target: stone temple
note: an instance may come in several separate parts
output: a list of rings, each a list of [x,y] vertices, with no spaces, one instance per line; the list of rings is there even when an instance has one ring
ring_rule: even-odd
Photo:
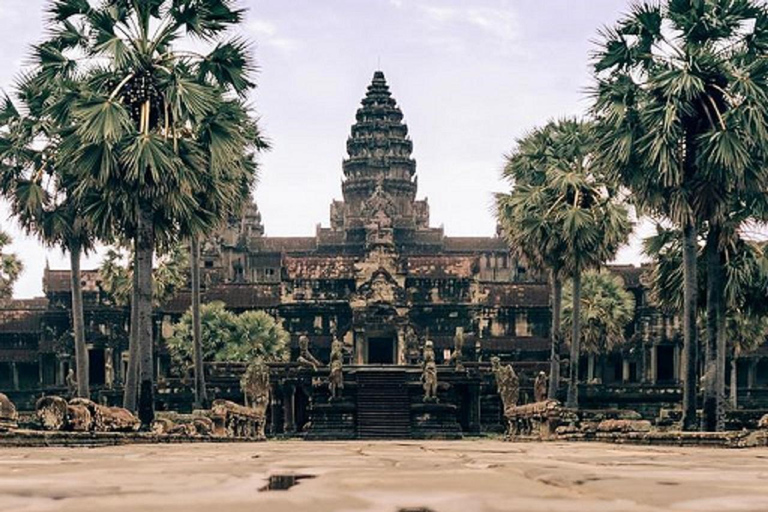
[[[407,126],[382,72],[376,71],[358,110],[347,143],[347,157],[343,163],[342,199],[331,202],[329,224],[307,237],[267,237],[257,205],[250,203],[242,216],[205,241],[202,248],[203,302],[222,301],[234,312],[262,309],[279,318],[291,335],[292,361],[299,353],[299,336],[309,336],[312,354],[327,364],[333,339],[342,340],[348,409],[344,417],[321,411],[318,405],[327,401],[313,379],[290,364],[272,367],[273,392],[270,432],[291,434],[311,425],[360,433],[390,420],[389,432],[408,433],[408,405],[417,406],[421,399],[420,368],[426,340],[434,345],[441,401],[456,408],[450,421],[441,416],[432,427],[448,432],[478,432],[500,428],[500,403],[489,372],[490,356],[512,364],[520,376],[522,400],[532,398],[532,382],[539,371],[548,371],[550,324],[549,288],[545,280],[512,258],[503,237],[451,237],[430,224],[428,202],[417,198],[417,171]],[[583,405],[633,408],[653,418],[662,407],[674,407],[680,399],[680,322],[655,309],[648,299],[640,267],[612,266],[636,297],[635,320],[627,327],[628,346],[613,353],[585,357]],[[45,298],[13,301],[0,308],[0,388],[24,408],[42,393],[61,393],[72,361],[69,271],[46,270],[44,281]],[[91,385],[106,402],[117,402],[126,369],[128,310],[110,305],[97,271],[83,272],[87,340],[89,344]],[[158,408],[190,409],[190,384],[169,373],[169,358],[162,343],[172,322],[190,307],[190,291],[183,291],[156,311]],[[737,361],[739,398],[746,407],[768,406],[768,353],[759,352]],[[221,395],[241,396],[229,371],[212,365],[208,383]],[[457,336],[463,338],[463,372],[447,365]],[[114,382],[104,387],[106,367],[114,368]]]
[[[439,350],[452,348],[457,328],[476,334],[482,348],[495,351],[515,351],[516,338],[539,339],[545,351],[549,320],[547,288],[512,260],[503,238],[460,238],[444,236],[443,229],[430,226],[428,201],[417,199],[416,163],[411,157],[413,145],[401,112],[381,72],[376,72],[359,109],[347,143],[348,158],[343,161],[342,201],[333,201],[330,207],[330,228],[319,227],[314,237],[266,237],[254,204],[241,225],[234,226],[206,244],[203,250],[205,271],[212,286],[224,284],[259,301],[245,306],[273,307],[293,334],[308,333],[316,350],[328,349],[334,332],[344,341],[355,364],[414,364],[420,355],[420,340],[428,334]],[[187,306],[184,297],[179,297],[183,309]]]

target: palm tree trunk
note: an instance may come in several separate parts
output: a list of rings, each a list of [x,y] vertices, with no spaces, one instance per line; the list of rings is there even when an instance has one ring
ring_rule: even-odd
[[[683,430],[695,430],[697,422],[697,406],[696,402],[697,396],[697,327],[696,323],[697,301],[697,234],[695,224],[691,221],[687,221],[683,228],[684,309],[683,318],[684,329],[683,386],[683,405],[682,426]]]
[[[81,254],[81,248],[78,244],[74,244],[70,247],[71,279],[72,321],[74,338],[77,382],[77,391],[79,397],[90,398],[89,379],[89,358],[88,351],[85,340],[84,325],[84,318],[80,262]]]
[[[738,352],[735,348],[733,354],[731,361],[730,389],[730,404],[732,409],[735,410],[738,408]]]
[[[706,249],[707,273],[707,331],[704,386],[704,395],[702,429],[706,431],[718,431],[722,414],[725,368],[725,362],[720,353],[720,344],[725,341],[721,327],[722,322],[721,318],[724,301],[724,278],[719,243],[721,231],[715,224],[711,224],[707,238]]]
[[[136,412],[136,404],[138,392],[138,343],[137,339],[138,329],[137,296],[138,286],[137,258],[135,249],[132,264],[131,312],[130,316],[129,351],[127,374],[125,379],[123,401],[123,407],[133,412]]]
[[[154,420],[154,400],[152,300],[152,270],[154,246],[153,213],[151,207],[144,202],[140,202],[137,227],[136,254],[138,279],[135,297],[137,305],[137,337],[139,368],[139,386],[138,415],[144,428],[149,428]]]
[[[560,355],[561,333],[562,290],[562,281],[555,271],[551,271],[552,305],[551,345],[550,366],[550,373],[548,391],[548,398],[553,400],[557,399],[560,379]]]
[[[581,323],[580,312],[581,286],[581,276],[580,271],[575,271],[573,278],[572,335],[570,355],[570,369],[569,382],[567,396],[567,406],[571,408],[578,408],[578,403],[579,366],[580,350]]]
[[[193,234],[190,244],[191,253],[190,257],[191,267],[192,303],[193,336],[194,352],[195,380],[195,404],[198,409],[205,408],[208,402],[206,388],[204,370],[202,349],[201,328],[200,303],[201,296],[200,281],[200,256],[199,237]]]

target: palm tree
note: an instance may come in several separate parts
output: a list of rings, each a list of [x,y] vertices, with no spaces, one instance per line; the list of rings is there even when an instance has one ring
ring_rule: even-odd
[[[13,287],[19,276],[23,270],[23,264],[18,258],[15,253],[10,253],[6,251],[6,247],[11,244],[12,241],[10,236],[0,229],[0,300],[6,300],[11,298],[13,294]]]
[[[125,251],[119,248],[109,248],[99,270],[102,281],[102,288],[113,305],[120,307],[130,306],[129,357],[123,392],[123,407],[132,411],[136,410],[138,371],[134,323],[136,319],[133,297],[133,291],[136,281],[136,274],[134,270],[135,257],[131,251]],[[157,263],[153,271],[153,304],[158,307],[174,297],[186,284],[186,276],[185,269],[188,265],[188,256],[179,244],[158,253]]]
[[[246,106],[240,101],[230,101],[222,104],[220,109],[203,119],[198,126],[198,140],[204,151],[202,161],[208,168],[199,170],[202,186],[198,194],[198,208],[181,222],[181,233],[190,239],[191,306],[193,333],[195,380],[195,401],[198,408],[204,408],[208,401],[207,397],[202,352],[202,331],[200,309],[201,294],[200,279],[200,238],[215,229],[232,217],[237,217],[257,178],[257,169],[254,152],[269,149],[267,141],[262,137],[255,120],[250,117]],[[214,159],[212,152],[222,145],[222,134],[228,134],[229,160]]]
[[[614,257],[620,246],[626,242],[632,226],[621,195],[606,173],[593,164],[593,132],[590,124],[574,120],[552,122],[520,142],[518,151],[510,156],[505,175],[514,184],[511,194],[496,196],[503,227],[511,233],[507,235],[511,243],[541,242],[540,255],[528,248],[524,254],[532,261],[546,266],[556,275],[567,275],[573,279],[573,321],[568,394],[568,406],[578,407],[578,371],[581,337],[580,306],[582,273],[591,268],[595,268]]]
[[[49,9],[51,38],[34,48],[33,61],[42,78],[65,81],[77,76],[77,84],[69,84],[74,100],[50,110],[54,117],[68,110],[78,126],[63,138],[66,156],[80,172],[81,188],[90,201],[85,213],[105,239],[121,238],[134,241],[136,278],[134,294],[140,380],[138,412],[145,427],[154,419],[152,303],[152,257],[158,243],[171,240],[179,234],[179,221],[198,208],[196,193],[201,188],[200,170],[206,168],[200,161],[203,152],[195,133],[199,120],[216,112],[230,95],[245,95],[252,87],[247,43],[238,38],[224,40],[226,31],[242,22],[242,10],[234,8],[232,0],[156,0],[145,2],[122,0],[104,0],[95,7],[85,0],[56,0]],[[216,147],[209,152],[216,164],[230,159],[229,136],[213,141]],[[208,46],[204,53],[178,49],[186,39],[195,38],[197,47]],[[86,195],[85,189],[98,190],[99,194]]]
[[[631,189],[641,210],[670,220],[683,231],[684,315],[685,372],[683,402],[684,429],[696,428],[696,372],[697,236],[701,227],[707,227],[708,307],[710,311],[706,354],[708,374],[704,412],[708,429],[714,428],[720,407],[717,395],[719,375],[725,374],[714,367],[724,362],[717,352],[724,352],[724,291],[722,227],[735,203],[751,191],[764,191],[765,171],[761,155],[768,139],[768,68],[764,65],[768,40],[768,10],[756,0],[668,0],[658,3],[637,3],[616,26],[603,31],[601,44],[595,56],[595,105],[593,111],[598,120],[598,158],[614,165],[624,184]]]
[[[513,187],[512,193],[500,193],[496,195],[496,214],[512,254],[532,268],[548,273],[551,291],[550,305],[552,310],[551,327],[550,370],[548,394],[550,399],[557,399],[560,380],[560,363],[562,292],[564,269],[563,261],[567,250],[567,245],[563,238],[556,219],[548,214],[550,210],[547,197],[537,188],[541,183],[541,176],[552,160],[566,157],[559,153],[568,149],[554,144],[551,136],[553,129],[536,129],[518,141],[516,150],[508,156],[503,176]]]
[[[64,93],[55,80],[48,84],[32,73],[18,79],[16,94],[18,105],[7,95],[4,100],[0,117],[4,135],[0,144],[0,159],[2,163],[3,194],[10,199],[12,210],[25,230],[41,239],[46,245],[58,247],[69,253],[71,269],[71,292],[72,302],[71,315],[75,352],[78,397],[90,397],[89,360],[85,337],[80,261],[83,254],[92,249],[94,239],[83,212],[83,205],[75,191],[78,184],[71,165],[60,157],[61,134],[71,129],[71,121],[67,116],[51,119],[46,114],[47,104],[61,100]]]
[[[634,296],[627,290],[621,277],[606,270],[588,270],[583,276],[580,314],[582,327],[582,352],[587,353],[592,357],[597,356],[601,357],[623,346],[626,341],[625,328],[634,319],[635,305]],[[573,287],[569,281],[564,289],[563,323],[567,332],[573,324]],[[568,342],[572,342],[569,336]]]
[[[739,357],[754,350],[766,341],[768,322],[768,260],[766,256],[766,242],[756,242],[747,240],[727,229],[730,235],[725,254],[726,264],[724,270],[725,277],[726,337],[730,342],[732,371],[731,378],[731,401],[734,408],[736,403],[736,369]],[[671,315],[679,314],[683,306],[681,287],[682,281],[680,231],[657,226],[657,234],[644,240],[644,252],[654,260],[647,280],[651,283],[651,300],[665,312]],[[709,326],[709,308],[704,300],[698,304],[698,329],[705,332]],[[706,272],[699,276],[698,286],[700,298],[710,281],[706,273],[710,267],[701,265]],[[698,256],[699,264],[708,256],[703,249]],[[736,217],[735,224],[740,225],[741,221]],[[724,389],[718,392],[724,395]]]

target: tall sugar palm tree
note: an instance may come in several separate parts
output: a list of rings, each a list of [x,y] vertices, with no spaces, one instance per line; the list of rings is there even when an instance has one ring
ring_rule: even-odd
[[[739,357],[757,348],[766,341],[768,322],[768,260],[766,256],[767,243],[748,240],[729,230],[730,235],[725,254],[725,290],[724,294],[726,326],[726,337],[730,345],[732,370],[731,381],[731,401],[734,408],[736,403],[736,366]],[[651,298],[665,313],[673,315],[680,314],[683,308],[681,255],[680,232],[676,230],[657,226],[657,234],[644,240],[644,253],[653,259],[648,281],[651,285]],[[705,300],[700,300],[698,306],[698,325],[700,331],[706,331],[709,324],[709,309]],[[708,266],[701,266],[704,270],[698,281],[699,297],[704,297],[704,292],[710,281],[706,273]],[[699,264],[707,258],[703,249],[698,256]],[[739,225],[740,221],[736,219],[735,224]],[[724,389],[718,392],[724,394]]]
[[[15,103],[8,95],[4,100],[0,117],[3,135],[0,144],[0,157],[4,195],[10,200],[13,212],[27,232],[34,234],[48,246],[58,247],[69,254],[71,271],[71,316],[75,353],[78,397],[90,397],[89,360],[85,337],[81,271],[80,264],[82,255],[93,248],[94,238],[83,212],[83,205],[75,191],[78,181],[71,164],[61,157],[60,146],[63,134],[72,129],[72,121],[67,115],[51,119],[45,112],[51,103],[64,101],[68,98],[57,80],[45,81],[32,74],[21,75],[17,83]]]
[[[507,196],[496,196],[503,227],[512,232],[508,236],[512,242],[533,242],[537,240],[543,243],[541,257],[533,251],[527,254],[531,260],[544,264],[561,275],[571,276],[573,283],[573,319],[568,394],[567,402],[570,407],[578,407],[578,382],[581,333],[580,311],[581,299],[581,276],[584,271],[599,266],[614,257],[620,246],[626,242],[632,227],[622,195],[608,173],[593,164],[593,130],[589,123],[566,119],[550,123],[533,135],[519,143],[520,152],[510,155],[506,176],[513,184],[513,189]],[[548,262],[544,259],[556,256],[545,252],[549,246],[557,249],[556,261]]]
[[[130,306],[129,353],[128,366],[123,388],[123,407],[135,412],[138,389],[138,363],[136,353],[138,348],[135,338],[135,322],[137,318],[133,300],[134,296],[133,291],[136,285],[136,273],[134,272],[135,256],[132,251],[126,251],[120,248],[109,248],[99,270],[103,288],[112,304],[119,307]],[[185,270],[188,265],[187,253],[179,244],[159,251],[153,274],[153,306],[160,306],[175,296],[186,284],[187,277]]]
[[[239,215],[244,203],[249,197],[257,177],[255,152],[269,149],[267,141],[262,137],[255,119],[250,116],[246,105],[239,101],[230,101],[222,104],[218,110],[200,121],[197,133],[203,152],[202,164],[207,167],[200,172],[202,185],[198,193],[198,206],[191,215],[182,220],[181,231],[190,241],[191,306],[195,377],[195,400],[197,408],[205,407],[208,401],[204,373],[202,344],[200,266],[200,239],[231,218]],[[229,137],[226,142],[230,149],[226,154],[227,158],[214,159],[212,152],[221,150],[223,135]]]
[[[66,80],[76,76],[79,86],[71,88],[74,100],[51,111],[53,117],[68,109],[78,126],[62,140],[68,157],[79,170],[82,187],[98,190],[86,212],[104,239],[121,238],[134,240],[136,259],[136,323],[140,380],[138,411],[142,423],[147,427],[154,418],[152,299],[152,261],[157,242],[179,235],[179,222],[198,207],[195,192],[201,187],[202,149],[194,132],[199,120],[217,111],[228,97],[243,96],[254,86],[249,77],[252,68],[246,42],[236,37],[227,39],[227,31],[241,22],[243,11],[234,7],[233,0],[103,0],[94,5],[86,0],[54,0],[49,9],[50,38],[33,49],[33,61],[42,79]],[[210,152],[214,161],[227,160],[228,147],[225,138],[213,141],[218,147]],[[198,51],[183,49],[184,43],[193,40]]]
[[[511,251],[519,259],[531,268],[548,273],[551,291],[550,303],[552,311],[551,324],[550,369],[548,395],[550,399],[556,399],[559,390],[560,374],[562,289],[564,274],[564,262],[567,246],[556,218],[550,212],[549,198],[537,187],[541,185],[542,175],[553,159],[563,158],[569,148],[555,145],[552,135],[553,129],[541,128],[534,130],[518,141],[515,151],[508,156],[502,176],[514,187],[511,193],[500,193],[496,195],[496,215]]]
[[[625,329],[635,316],[635,300],[633,294],[626,289],[622,278],[606,269],[586,271],[583,277],[580,314],[582,327],[582,352],[595,356],[602,357],[622,346],[626,342]],[[573,287],[569,281],[564,288],[563,322],[566,332],[573,324]]]
[[[645,211],[670,220],[683,231],[684,307],[684,429],[696,428],[696,370],[697,238],[700,228],[707,228],[707,298],[709,312],[706,350],[707,370],[704,411],[706,428],[714,430],[722,401],[717,396],[723,360],[718,354],[724,352],[724,288],[722,227],[734,205],[756,190],[765,191],[766,171],[763,152],[768,140],[768,68],[765,64],[768,47],[768,12],[764,4],[755,0],[669,0],[633,4],[630,13],[612,27],[603,30],[601,43],[595,55],[595,105],[593,111],[599,122],[599,159],[611,163]]]

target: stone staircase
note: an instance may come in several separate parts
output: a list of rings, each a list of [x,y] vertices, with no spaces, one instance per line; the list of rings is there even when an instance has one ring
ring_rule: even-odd
[[[357,373],[357,434],[359,439],[409,438],[411,434],[410,425],[410,402],[406,385],[406,372],[393,369],[368,369]]]

